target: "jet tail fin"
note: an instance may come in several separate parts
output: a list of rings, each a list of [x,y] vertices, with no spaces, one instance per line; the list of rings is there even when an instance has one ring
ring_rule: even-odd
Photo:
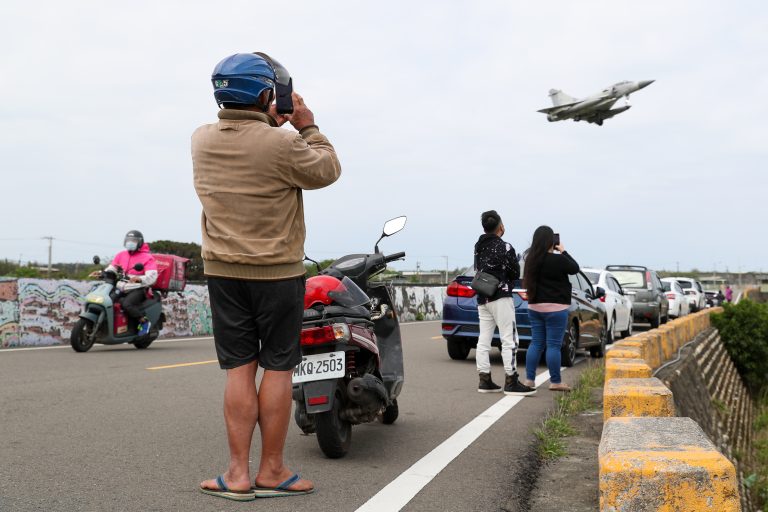
[[[566,94],[560,90],[552,89],[548,92],[554,106],[559,106],[563,105],[576,103],[578,100]]]

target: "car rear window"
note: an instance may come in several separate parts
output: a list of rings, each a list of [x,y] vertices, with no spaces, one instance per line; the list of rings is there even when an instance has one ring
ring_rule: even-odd
[[[599,282],[600,277],[600,273],[594,272],[585,271],[584,273],[588,279],[589,279],[592,284],[597,285]]]
[[[622,287],[635,288],[646,288],[645,272],[639,271],[612,270],[611,272],[616,278]]]
[[[683,280],[679,281],[678,282],[683,289],[688,289],[692,288],[692,283],[688,281],[681,281]]]
[[[664,291],[671,291],[671,283],[666,281],[662,281],[662,284]]]

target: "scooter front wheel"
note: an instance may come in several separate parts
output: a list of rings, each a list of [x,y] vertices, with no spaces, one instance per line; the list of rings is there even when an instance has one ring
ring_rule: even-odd
[[[346,455],[351,444],[352,432],[352,426],[350,422],[343,420],[340,416],[344,396],[341,390],[337,389],[333,407],[330,411],[316,414],[316,433],[319,445],[324,454],[330,458],[340,458]]]
[[[71,335],[70,342],[73,349],[77,352],[87,352],[93,345],[95,341],[91,338],[93,327],[93,323],[85,318],[80,318],[74,326]]]

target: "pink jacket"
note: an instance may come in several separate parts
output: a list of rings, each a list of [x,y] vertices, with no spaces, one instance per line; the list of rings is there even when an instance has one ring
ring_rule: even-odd
[[[116,255],[108,268],[115,268],[119,265],[127,276],[142,276],[142,282],[127,284],[117,288],[128,290],[140,287],[148,287],[153,285],[157,279],[158,274],[156,261],[150,252],[149,244],[144,243],[138,250],[132,253],[126,250],[122,251]],[[144,264],[144,267],[140,272],[132,267],[138,263]]]

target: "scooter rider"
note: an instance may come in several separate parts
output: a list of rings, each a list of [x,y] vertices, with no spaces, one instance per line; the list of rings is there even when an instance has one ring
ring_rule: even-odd
[[[117,283],[117,288],[120,293],[119,301],[127,315],[136,326],[139,335],[148,334],[151,324],[140,309],[140,305],[145,299],[146,288],[151,287],[156,281],[158,277],[158,272],[155,260],[150,251],[149,245],[144,242],[143,234],[137,230],[131,230],[125,235],[124,242],[125,250],[117,254],[111,263],[105,270],[116,272],[118,267],[122,268],[128,280],[122,280]],[[138,264],[144,265],[142,269],[138,270],[134,268]]]

